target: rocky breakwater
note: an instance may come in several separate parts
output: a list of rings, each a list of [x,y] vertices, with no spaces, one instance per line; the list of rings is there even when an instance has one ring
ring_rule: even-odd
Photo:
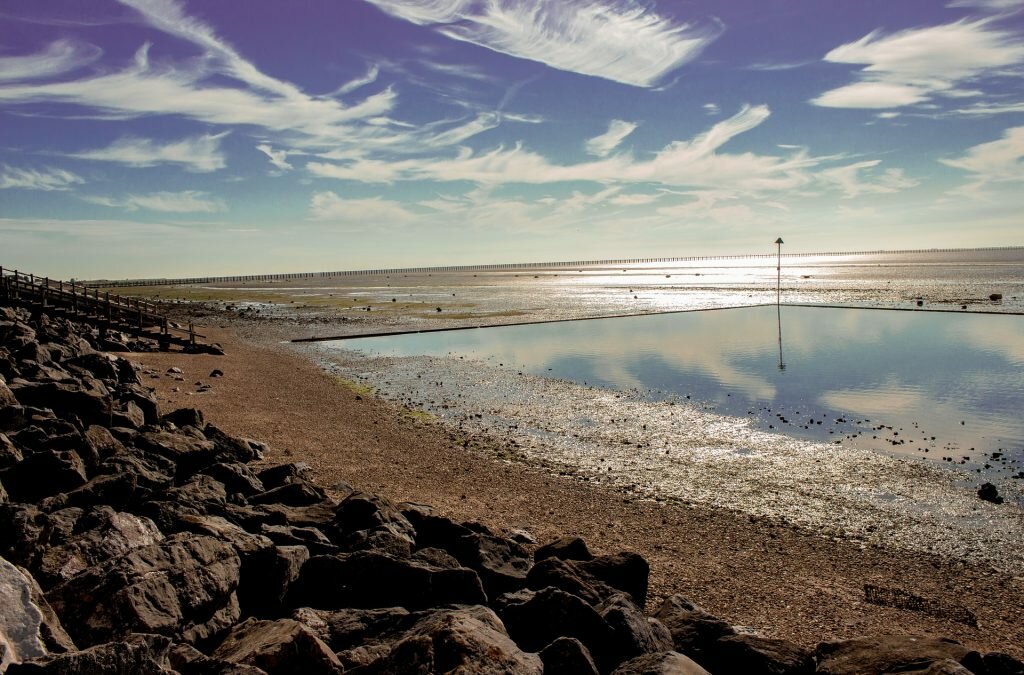
[[[261,444],[224,433],[191,408],[162,414],[131,361],[96,351],[89,329],[0,307],[0,649],[0,672],[20,673],[447,673],[864,673],[903,672],[1003,674],[1024,672],[1024,665],[1000,653],[981,654],[951,641],[927,637],[891,636],[822,643],[813,651],[734,627],[676,595],[646,615],[648,564],[636,553],[593,555],[581,539],[562,539],[537,548],[528,533],[501,534],[477,523],[452,521],[424,504],[397,504],[340,484],[328,496],[300,462],[266,467]]]

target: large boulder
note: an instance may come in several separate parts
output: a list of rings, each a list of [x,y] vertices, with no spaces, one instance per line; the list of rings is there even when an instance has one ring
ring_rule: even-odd
[[[333,675],[344,671],[343,667],[331,649],[308,628],[301,623],[290,619],[271,621],[249,619],[234,627],[212,654],[214,658],[227,662],[243,664],[258,667],[270,675],[286,675],[290,673],[307,673],[311,675]]]
[[[667,629],[655,619],[648,619],[626,595],[618,594],[602,603],[598,609],[602,618],[609,629],[609,636],[607,650],[614,655],[614,661],[624,661],[646,653],[673,651],[673,641]]]
[[[422,561],[402,558],[372,551],[359,551],[353,553],[312,557],[302,568],[289,600],[292,606],[308,606],[316,608],[349,607],[405,607],[409,609],[420,609],[450,604],[484,604],[486,598],[478,576],[474,571],[464,568],[449,569],[437,567]]]
[[[736,632],[730,624],[712,615],[679,594],[668,597],[654,615],[670,631],[675,650],[699,662],[705,661],[714,642],[725,636],[734,635]]]
[[[545,670],[539,655],[524,652],[507,636],[499,619],[487,607],[477,606],[433,612],[421,619],[395,643],[391,646],[389,652],[363,667],[360,672],[379,674],[402,672],[433,673],[485,673],[517,675],[541,674]]]
[[[665,652],[641,655],[622,664],[614,670],[613,675],[712,675],[708,671],[686,656],[676,652]],[[747,673],[753,674],[758,671],[722,671],[736,674]]]
[[[817,673],[824,675],[867,675],[927,669],[932,663],[949,659],[968,667],[982,664],[981,655],[952,640],[927,636],[905,635],[883,635],[820,643],[816,649]]]
[[[37,576],[47,588],[69,579],[93,566],[137,548],[153,544],[163,539],[163,535],[153,522],[147,518],[124,512],[119,512],[104,506],[84,514],[76,520],[73,534],[55,545],[42,547],[33,568]]]
[[[32,590],[31,583],[19,569],[4,558],[0,558],[0,597],[4,598],[0,605],[0,642],[5,645],[6,653],[0,656],[0,671],[5,663],[18,662],[45,655],[47,651],[41,632],[44,618],[39,607],[32,599]]]
[[[86,483],[88,479],[84,463],[77,453],[72,450],[45,450],[31,454],[19,463],[0,471],[0,477],[7,489],[11,501],[28,502],[35,502],[52,495],[76,488]]]
[[[505,595],[498,599],[498,612],[511,638],[523,649],[530,652],[537,652],[560,637],[570,637],[579,640],[588,650],[602,671],[614,665],[614,656],[611,650],[612,631],[596,610],[582,599],[555,588],[548,588],[538,591],[521,591]]]
[[[132,632],[158,633],[191,643],[202,642],[220,634],[239,618],[239,608],[235,591],[239,584],[240,558],[232,546],[209,536],[181,533],[169,537],[158,543],[134,549],[123,555],[89,569],[50,590],[47,596],[77,643],[90,645],[120,638]]]
[[[22,406],[48,408],[64,419],[75,417],[89,424],[109,424],[113,402],[108,390],[96,380],[93,388],[79,384],[51,382],[44,381],[21,384],[10,388]]]
[[[572,560],[585,561],[593,559],[593,555],[589,550],[584,540],[578,537],[562,537],[537,548],[534,552],[534,560],[538,562],[552,557],[564,560]]]
[[[7,671],[8,675],[173,675],[168,657],[171,641],[166,637],[159,635],[132,634],[118,641],[101,644],[81,651],[44,656],[10,667]]]
[[[757,673],[767,675],[810,675],[816,671],[812,652],[788,641],[747,634],[725,635],[712,644],[707,660],[700,662],[714,673],[744,672]]]
[[[565,673],[575,675],[599,675],[598,668],[586,647],[576,638],[560,637],[555,640],[538,653],[542,661],[546,672],[555,673]]]

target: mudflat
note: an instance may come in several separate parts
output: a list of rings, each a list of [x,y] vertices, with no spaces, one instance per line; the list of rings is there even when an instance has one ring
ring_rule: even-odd
[[[566,534],[584,537],[595,551],[634,550],[651,561],[651,606],[669,594],[680,593],[725,620],[808,646],[824,640],[876,633],[931,633],[951,637],[975,648],[1024,656],[1024,579],[978,563],[845,540],[728,510],[639,500],[614,490],[507,460],[495,449],[502,441],[483,433],[468,439],[458,437],[439,422],[424,418],[331,375],[280,340],[281,330],[237,327],[202,328],[208,339],[223,344],[226,356],[143,353],[131,357],[161,374],[174,365],[185,372],[181,381],[164,374],[151,380],[164,411],[195,406],[226,431],[269,443],[272,453],[268,461],[306,461],[326,488],[343,481],[395,500],[432,504],[454,519],[476,520],[495,528],[526,530],[540,541]],[[866,595],[865,584],[886,590]],[[976,619],[975,626],[963,620],[969,611]],[[213,385],[208,391],[197,392],[199,383]],[[223,377],[210,378],[213,369],[223,370]]]

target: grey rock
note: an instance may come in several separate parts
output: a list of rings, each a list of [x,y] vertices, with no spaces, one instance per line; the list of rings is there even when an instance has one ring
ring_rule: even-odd
[[[670,651],[639,656],[622,664],[614,671],[613,675],[711,675],[710,673],[694,661],[682,654]],[[737,675],[741,672],[751,672],[749,671],[736,671]]]

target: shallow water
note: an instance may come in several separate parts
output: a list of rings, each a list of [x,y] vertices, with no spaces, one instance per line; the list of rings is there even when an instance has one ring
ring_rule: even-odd
[[[348,340],[329,345],[384,356],[449,356],[485,362],[490,365],[622,391],[635,390],[651,400],[688,399],[720,413],[749,417],[757,428],[889,453],[919,455],[937,462],[956,462],[986,475],[1018,474],[1024,467],[1024,317],[809,307],[757,307],[413,334]]]

